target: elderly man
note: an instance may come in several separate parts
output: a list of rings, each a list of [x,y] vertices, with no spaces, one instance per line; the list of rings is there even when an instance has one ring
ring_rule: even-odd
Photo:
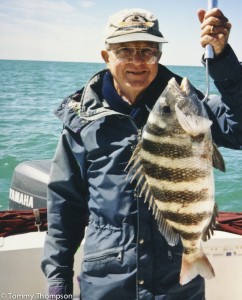
[[[166,40],[160,31],[157,20],[152,13],[139,9],[128,9],[120,12],[110,17],[105,37],[106,48],[101,54],[108,68],[92,77],[84,88],[65,99],[56,112],[65,125],[53,161],[48,188],[48,234],[46,238],[42,268],[48,280],[49,294],[63,297],[72,294],[73,284],[73,263],[74,255],[83,238],[86,224],[84,252],[80,278],[81,300],[132,300],[139,299],[200,300],[205,299],[205,290],[204,279],[198,276],[185,285],[180,285],[179,278],[181,264],[182,244],[171,247],[157,228],[157,224],[142,195],[136,193],[135,184],[128,181],[125,169],[135,147],[140,133],[147,120],[149,112],[169,81],[173,76],[180,84],[181,78],[159,63],[162,52],[162,45]],[[214,79],[222,96],[208,100],[206,106],[209,116],[213,122],[212,131],[214,141],[221,146],[240,149],[242,141],[242,69],[232,49],[227,43],[231,25],[220,10],[214,9],[209,12],[199,11],[199,18],[202,23],[202,46],[210,43],[215,51],[215,58],[210,64],[211,75]],[[197,90],[198,98],[203,98],[202,94]]]

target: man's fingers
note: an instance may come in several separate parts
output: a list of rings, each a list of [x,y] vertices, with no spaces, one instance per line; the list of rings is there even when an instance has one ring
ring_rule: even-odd
[[[220,19],[224,19],[224,20],[228,21],[227,16],[226,18],[222,11],[218,8],[214,8],[210,10],[205,13],[204,18],[205,19],[206,19],[212,16]]]
[[[204,35],[209,35],[213,37],[217,35],[222,34],[226,36],[228,35],[231,28],[231,23],[228,27],[228,23],[226,26],[222,26],[208,25],[204,28],[203,29],[201,33],[201,37],[206,36]]]
[[[231,24],[228,20],[226,17],[226,19],[222,19],[215,17],[212,16],[210,17],[209,18],[204,20],[201,25],[201,27],[202,31],[205,27],[209,26],[212,27],[210,26],[220,27],[224,27],[229,30],[231,29]]]
[[[200,23],[202,23],[203,22],[206,11],[202,9],[197,12]]]

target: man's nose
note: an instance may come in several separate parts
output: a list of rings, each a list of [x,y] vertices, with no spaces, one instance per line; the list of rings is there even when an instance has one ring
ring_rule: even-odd
[[[144,63],[145,60],[144,59],[141,54],[141,51],[136,49],[136,52],[133,58],[133,62],[139,64],[140,63]]]

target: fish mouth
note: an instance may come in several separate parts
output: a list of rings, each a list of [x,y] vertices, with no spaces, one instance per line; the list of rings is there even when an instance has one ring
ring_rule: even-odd
[[[182,95],[179,102],[178,101],[177,105],[183,112],[184,113],[188,115],[196,114],[203,117],[204,113],[202,105],[197,97],[194,87],[191,84],[189,80],[185,77],[184,77],[179,87],[180,88],[180,92]]]
[[[180,87],[181,91],[186,95],[184,96],[189,96],[194,93],[194,90],[191,85],[189,81],[185,76],[182,80],[181,85],[180,83]]]

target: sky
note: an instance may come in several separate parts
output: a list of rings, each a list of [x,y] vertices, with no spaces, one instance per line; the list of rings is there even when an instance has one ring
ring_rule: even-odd
[[[100,52],[104,47],[103,34],[109,15],[126,8],[138,8],[146,9],[154,13],[159,20],[160,29],[164,36],[169,42],[163,46],[162,63],[168,65],[200,65],[203,50],[200,44],[200,23],[197,17],[197,12],[200,8],[207,9],[207,0],[133,0],[124,0],[120,1],[114,0],[96,0],[91,1],[69,0],[0,0],[0,59],[34,60],[57,61],[90,62],[102,62]],[[232,28],[229,41],[238,57],[242,61],[242,0],[219,0],[218,5],[232,24]]]

